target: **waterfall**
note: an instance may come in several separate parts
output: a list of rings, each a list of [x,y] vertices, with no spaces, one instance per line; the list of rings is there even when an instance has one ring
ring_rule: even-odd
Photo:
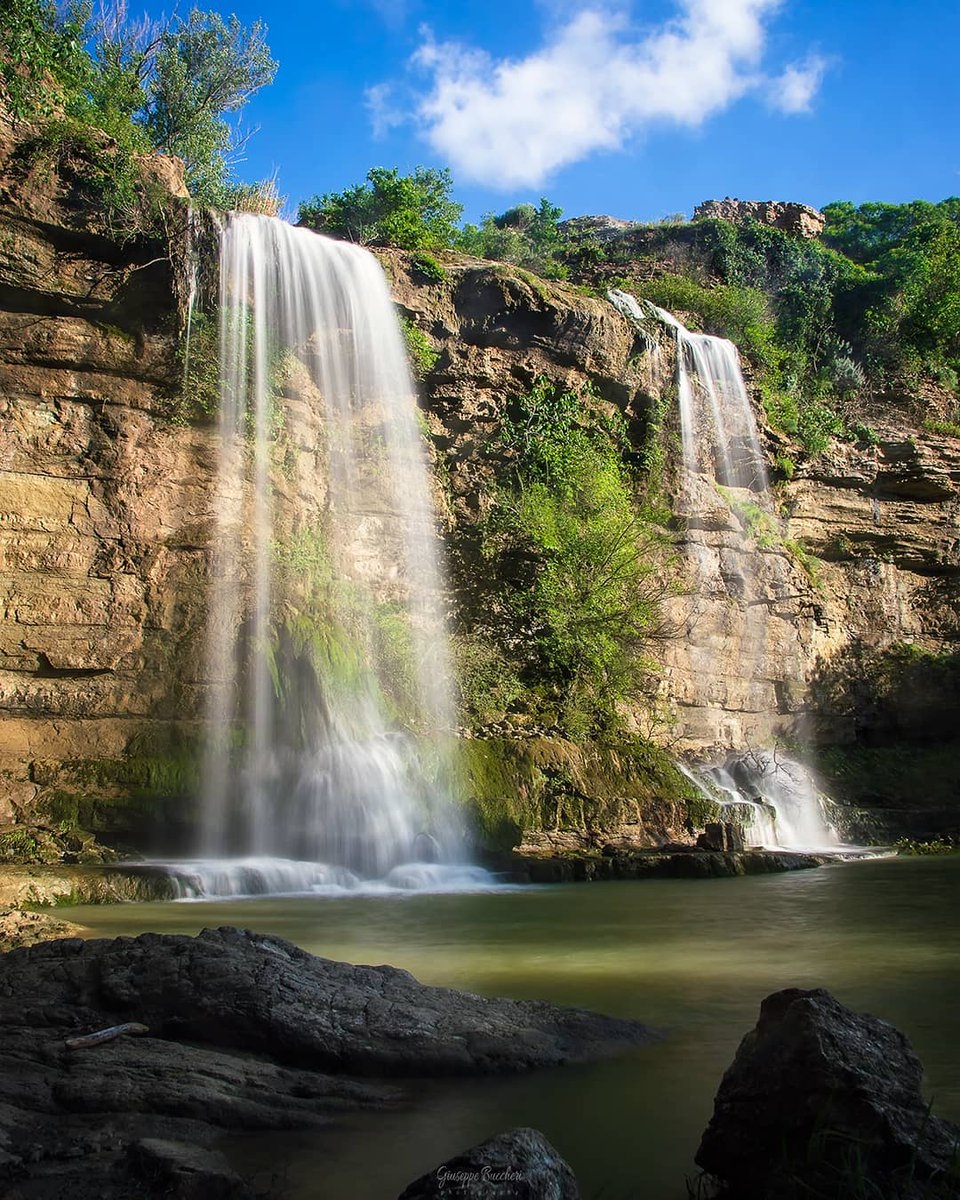
[[[730,340],[689,331],[673,314],[614,289],[608,298],[649,345],[651,321],[668,329],[676,341],[676,381],[683,469],[677,507],[687,523],[686,554],[697,590],[703,590],[716,571],[708,540],[703,508],[722,502],[739,519],[746,513],[767,539],[777,536],[779,528],[757,426],[736,347]],[[835,846],[838,839],[825,818],[816,786],[803,765],[770,750],[754,750],[721,762],[682,769],[706,797],[723,805],[726,817],[743,825],[748,845],[808,849]],[[764,594],[756,573],[756,550],[745,555],[747,567],[736,577],[729,569],[723,583],[743,607],[740,670],[747,679],[755,679],[768,652],[768,595]],[[715,647],[709,639],[698,640],[695,622],[691,621],[689,653],[703,676],[711,676]],[[662,359],[659,351],[654,358],[654,372],[662,376]]]
[[[747,847],[803,851],[835,851],[840,848],[839,837],[827,819],[819,790],[811,774],[802,764],[778,751],[763,750],[730,755],[722,762],[688,767],[681,764],[680,769],[705,798],[721,806],[722,820],[741,826]]]
[[[378,881],[403,888],[443,886],[448,868],[458,886],[483,882],[485,871],[457,865],[466,854],[456,806],[453,746],[456,725],[430,481],[403,340],[383,270],[371,253],[267,217],[230,213],[222,229],[220,259],[220,403],[214,550],[207,645],[209,731],[203,771],[201,859],[168,866],[187,896],[338,889]]]

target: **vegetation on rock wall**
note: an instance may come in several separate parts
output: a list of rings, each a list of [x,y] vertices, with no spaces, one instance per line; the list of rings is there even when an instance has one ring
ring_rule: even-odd
[[[659,523],[664,517],[644,498],[625,458],[631,453],[621,419],[604,410],[591,391],[569,391],[541,379],[529,393],[513,397],[502,423],[496,452],[506,455],[511,464],[484,525],[483,553],[499,583],[497,618],[509,626],[524,686],[539,695],[544,708],[556,711],[559,725],[575,737],[596,734],[618,725],[621,706],[644,692],[653,668],[646,646],[661,629],[660,601],[669,593],[670,544]]]
[[[691,783],[680,773],[670,753],[639,739],[622,739],[601,744],[580,744],[559,738],[493,739],[466,740],[461,746],[465,788],[473,821],[481,844],[488,850],[513,850],[523,838],[543,834],[575,832],[588,840],[605,832],[632,826],[643,836],[655,837],[701,824],[695,811],[700,797]]]
[[[180,156],[185,163],[187,183],[194,201],[224,208],[235,207],[251,189],[231,181],[231,160],[242,143],[226,118],[240,110],[254,93],[272,80],[276,67],[264,40],[265,28],[258,22],[246,29],[234,15],[226,21],[217,13],[192,10],[186,18],[174,17],[164,24],[127,21],[124,8],[105,9],[95,18],[89,0],[62,7],[49,0],[9,0],[0,9],[0,95],[16,118],[41,126],[41,137],[48,143],[89,136],[88,131],[99,131],[112,139],[102,181],[105,197],[119,208],[129,205],[136,155],[154,151]]]

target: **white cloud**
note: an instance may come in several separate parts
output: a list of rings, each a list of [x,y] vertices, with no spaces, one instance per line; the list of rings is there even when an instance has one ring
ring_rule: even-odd
[[[779,77],[770,82],[768,96],[772,106],[787,114],[796,114],[810,111],[813,99],[818,91],[828,64],[824,58],[814,55],[802,63],[789,65]]]
[[[408,118],[396,102],[395,89],[390,83],[381,83],[368,88],[365,93],[365,103],[371,122],[374,139],[382,138],[393,128],[406,123]]]
[[[542,47],[524,58],[495,60],[483,52],[449,42],[436,42],[426,30],[413,64],[431,77],[428,89],[415,100],[414,115],[433,150],[452,166],[459,177],[498,187],[538,186],[554,171],[600,150],[614,150],[650,127],[669,123],[695,128],[746,93],[769,84],[760,70],[766,39],[765,22],[779,6],[781,0],[681,0],[677,17],[656,27],[637,31],[624,11],[587,7],[557,21]],[[778,85],[779,108],[787,97],[797,111],[810,101],[824,69],[820,59],[787,69]]]

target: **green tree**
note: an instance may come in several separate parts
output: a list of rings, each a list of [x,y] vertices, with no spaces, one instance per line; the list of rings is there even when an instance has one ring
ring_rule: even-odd
[[[83,88],[88,80],[91,66],[84,44],[90,13],[89,1],[60,9],[52,0],[4,0],[0,7],[0,81],[3,93],[13,115],[22,120],[38,115],[48,115],[71,94]]]
[[[259,22],[246,29],[234,15],[226,23],[219,14],[193,9],[187,19],[161,33],[154,64],[150,93],[144,112],[144,124],[156,149],[180,156],[186,164],[188,186],[195,199],[215,204],[223,201],[230,155],[239,144],[225,116],[241,109],[256,91],[273,81],[277,66],[265,44],[265,27]]]
[[[307,227],[361,244],[389,245],[409,250],[431,250],[449,247],[455,239],[463,207],[451,199],[453,183],[449,170],[419,167],[411,175],[401,176],[397,170],[379,167],[368,172],[366,182],[337,193],[323,194],[300,205],[299,222]]]
[[[951,198],[939,203],[916,201],[901,205],[870,203],[857,206],[845,201],[828,205],[824,211],[827,221],[823,239],[861,266],[862,282],[837,298],[843,336],[863,342],[874,361],[896,372],[960,371],[960,198]]]
[[[565,278],[568,270],[561,258],[568,248],[558,226],[563,210],[542,197],[538,208],[528,203],[518,205],[498,216],[486,213],[480,225],[467,224],[458,236],[457,247],[468,253],[495,261],[511,262],[549,278]]]
[[[4,0],[0,10],[0,91],[16,118],[54,126],[59,121],[72,122],[71,133],[84,127],[103,130],[116,140],[120,153],[111,169],[132,179],[132,154],[155,149],[184,158],[188,185],[195,200],[225,207],[233,200],[230,178],[230,158],[244,139],[238,139],[226,118],[238,112],[258,89],[272,81],[276,68],[264,39],[265,29],[259,22],[245,29],[235,16],[226,21],[217,13],[195,10],[163,27],[128,19],[124,0],[114,0],[93,19],[90,0],[76,0],[61,8],[51,0]]]
[[[528,395],[514,398],[499,441],[514,455],[514,479],[502,489],[489,523],[486,552],[510,584],[507,603],[513,622],[518,623],[517,643],[526,646],[528,682],[552,685],[562,706],[568,732],[583,736],[617,724],[620,703],[639,697],[653,670],[645,646],[662,630],[661,603],[671,591],[667,568],[671,555],[669,542],[658,526],[656,514],[639,499],[624,456],[631,452],[622,420],[600,414],[595,394],[566,391],[542,378]]]

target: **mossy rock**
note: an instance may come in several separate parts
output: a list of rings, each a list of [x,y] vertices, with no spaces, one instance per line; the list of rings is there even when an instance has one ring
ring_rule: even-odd
[[[470,739],[461,746],[466,802],[482,848],[502,852],[518,846],[525,834],[543,831],[574,832],[591,837],[626,826],[637,827],[639,836],[657,837],[701,819],[710,805],[680,772],[669,753],[640,739],[613,744],[577,743],[560,738]]]

